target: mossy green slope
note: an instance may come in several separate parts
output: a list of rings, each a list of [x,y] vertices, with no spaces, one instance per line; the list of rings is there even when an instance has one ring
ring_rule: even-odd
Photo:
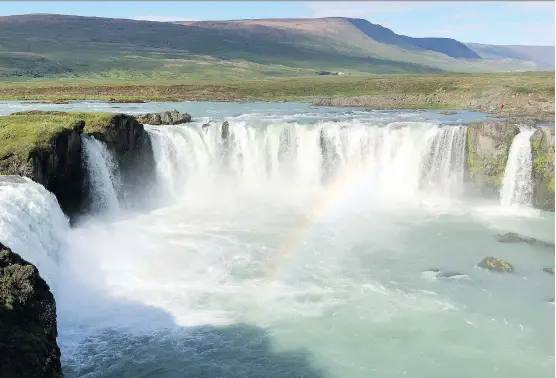
[[[46,146],[52,137],[57,133],[65,129],[71,128],[73,124],[79,121],[85,121],[85,132],[102,132],[110,123],[113,114],[106,113],[70,112],[50,111],[27,111],[0,117],[0,159],[13,155],[25,160],[34,148]]]

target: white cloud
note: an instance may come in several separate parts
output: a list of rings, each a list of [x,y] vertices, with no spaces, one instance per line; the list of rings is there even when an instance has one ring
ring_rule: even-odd
[[[187,21],[198,21],[198,19],[189,17],[164,16],[146,15],[144,16],[136,16],[132,18],[135,20],[149,21],[164,22]]]

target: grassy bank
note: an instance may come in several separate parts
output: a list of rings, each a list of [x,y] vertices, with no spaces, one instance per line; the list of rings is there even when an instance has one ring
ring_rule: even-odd
[[[84,131],[89,132],[101,131],[110,124],[112,114],[106,113],[88,113],[84,112],[28,111],[0,117],[0,161],[4,158],[14,155],[22,159],[26,159],[32,149],[36,147],[46,146],[54,134],[72,126],[76,122],[81,120],[85,121],[86,126]]]
[[[190,81],[151,81],[129,82],[97,81],[36,81],[16,83],[0,83],[0,100],[39,100],[53,102],[92,99],[128,102],[157,101],[294,101],[313,102],[318,105],[349,106],[360,106],[378,108],[396,108],[467,109],[483,111],[495,111],[501,102],[505,104],[505,112],[512,115],[541,115],[541,119],[552,119],[554,111],[554,72],[546,73],[484,74],[404,75],[342,76],[306,77],[256,80]]]

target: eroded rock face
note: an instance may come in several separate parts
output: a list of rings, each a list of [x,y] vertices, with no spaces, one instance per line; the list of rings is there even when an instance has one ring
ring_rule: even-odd
[[[157,113],[148,113],[137,117],[137,120],[142,123],[152,125],[171,125],[187,123],[191,121],[191,116],[186,113],[181,113],[174,109],[174,110]]]
[[[85,128],[85,122],[79,121],[70,128],[63,130],[52,137],[48,146],[34,149],[27,160],[14,156],[8,156],[0,161],[0,169],[9,174],[14,174],[28,177],[40,184],[55,195],[64,213],[73,220],[81,214],[86,212],[90,204],[87,168],[84,159],[83,148],[81,136]],[[152,182],[155,174],[155,164],[150,137],[142,125],[135,117],[123,114],[115,114],[102,132],[92,133],[95,138],[104,142],[116,158],[122,179],[123,189],[126,193],[145,191],[148,183]]]
[[[500,189],[509,152],[514,137],[519,133],[519,129],[517,125],[505,122],[491,120],[469,124],[467,131],[467,172],[470,179],[475,183],[483,187],[494,189]]]
[[[122,180],[123,190],[126,193],[131,193],[138,194],[138,188],[143,189],[155,179],[155,163],[151,140],[143,125],[134,117],[123,114],[117,114],[112,117],[110,125],[101,133],[96,133],[92,135],[99,140],[105,142],[108,148],[116,158]]]
[[[555,211],[555,175],[554,170],[555,148],[555,131],[554,127],[539,127],[531,137],[532,154],[533,164],[533,203],[535,207],[550,211]]]
[[[50,378],[62,377],[62,373],[60,361],[60,350],[56,342],[57,334],[56,304],[48,285],[40,276],[36,267],[23,259],[0,242],[0,377],[5,378],[33,377]]]
[[[486,257],[477,265],[480,267],[492,271],[504,273],[510,273],[514,271],[514,267],[511,264],[504,260],[496,257]]]
[[[41,184],[55,195],[61,207],[66,214],[75,214],[79,212],[85,195],[85,173],[83,169],[81,160],[82,152],[81,134],[85,125],[84,121],[80,121],[73,125],[72,129],[67,129],[57,134],[52,138],[49,148],[37,148],[31,152],[30,159],[32,170],[31,179]]]

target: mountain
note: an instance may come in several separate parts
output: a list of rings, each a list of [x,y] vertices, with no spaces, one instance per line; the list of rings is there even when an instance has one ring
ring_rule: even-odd
[[[554,68],[555,64],[555,46],[538,46],[516,45],[492,45],[473,43],[467,43],[466,45],[471,49],[479,54],[481,58],[494,59],[513,59],[534,62],[542,66]]]
[[[306,76],[321,72],[354,74],[397,73],[436,73],[450,71],[478,72],[539,69],[541,64],[519,58],[502,58],[481,57],[473,48],[449,38],[415,38],[399,35],[386,28],[360,19],[338,18],[253,20],[182,22],[172,23],[46,14],[0,17],[0,78],[7,79],[36,77],[45,78],[75,78],[113,80],[241,79],[286,76]]]
[[[420,49],[438,52],[454,58],[473,59],[480,59],[481,57],[474,51],[462,43],[456,40],[448,38],[414,38],[402,35],[398,35],[391,30],[378,24],[374,24],[362,19],[348,19],[353,25],[375,41],[382,43],[399,47],[405,49]]]

